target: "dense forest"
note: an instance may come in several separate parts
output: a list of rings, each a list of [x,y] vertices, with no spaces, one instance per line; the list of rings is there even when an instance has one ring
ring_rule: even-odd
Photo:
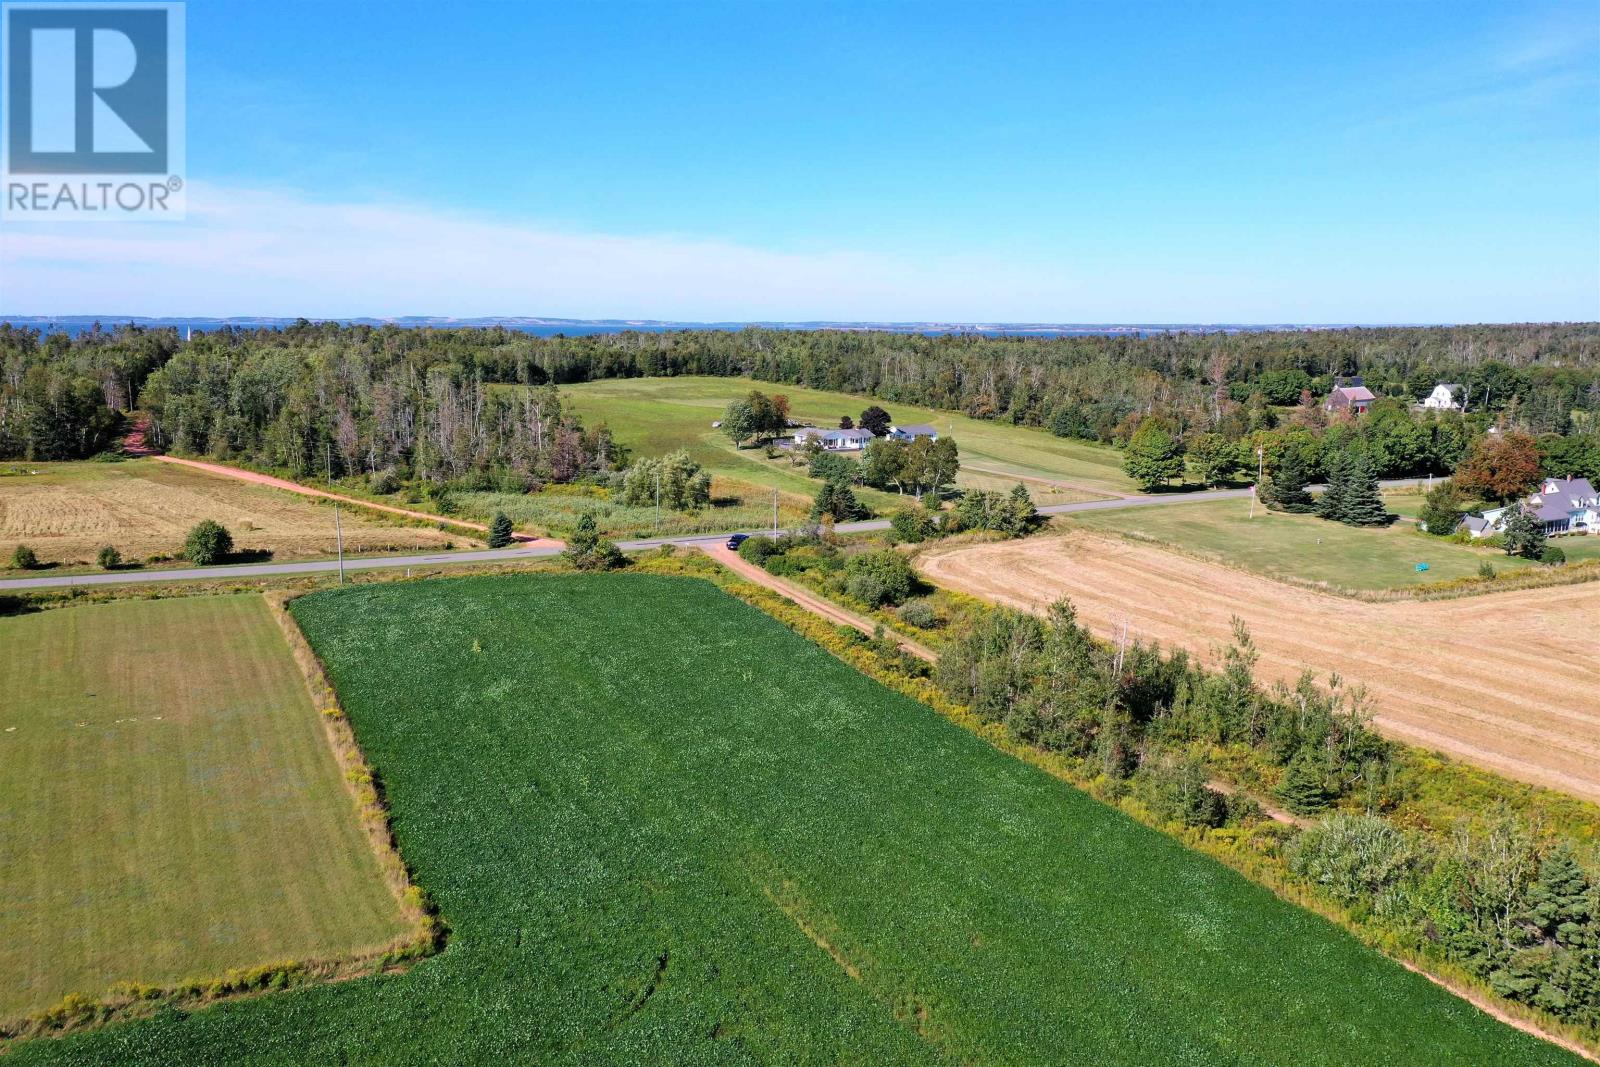
[[[154,444],[180,451],[228,456],[301,474],[331,466],[336,475],[384,473],[441,484],[470,475],[560,481],[615,464],[616,452],[605,434],[584,431],[551,390],[497,389],[503,385],[547,386],[602,378],[693,374],[732,376],[873,395],[888,401],[923,404],[1119,445],[1127,443],[1143,420],[1158,416],[1180,444],[1214,452],[1217,442],[1250,444],[1236,458],[1250,461],[1258,444],[1274,459],[1282,444],[1251,435],[1300,433],[1302,457],[1317,474],[1317,440],[1330,429],[1317,403],[1337,377],[1358,376],[1381,398],[1376,464],[1385,475],[1449,469],[1491,424],[1547,437],[1592,433],[1600,419],[1600,323],[1069,337],[922,336],[870,331],[745,329],[539,337],[504,329],[412,329],[303,322],[281,330],[221,330],[182,341],[174,330],[121,327],[68,338],[0,325],[0,456],[42,459],[90,456],[111,444],[124,411],[146,411]],[[1442,381],[1464,386],[1468,412],[1417,418],[1408,407]]]

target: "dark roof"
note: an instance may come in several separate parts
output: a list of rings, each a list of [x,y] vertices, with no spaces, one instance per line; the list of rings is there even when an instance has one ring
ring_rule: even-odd
[[[893,427],[895,432],[912,436],[936,436],[937,432],[934,426],[927,424],[911,424]]]

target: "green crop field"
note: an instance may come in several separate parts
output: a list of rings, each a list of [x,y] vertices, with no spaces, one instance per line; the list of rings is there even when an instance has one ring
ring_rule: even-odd
[[[1098,531],[1136,534],[1274,578],[1324,583],[1333,588],[1373,591],[1474,576],[1485,561],[1501,572],[1533,565],[1494,549],[1463,546],[1422,534],[1413,523],[1397,522],[1390,527],[1370,529],[1351,527],[1310,516],[1268,513],[1258,506],[1252,519],[1249,499],[1229,499],[1061,516],[1057,523]],[[1573,561],[1600,556],[1600,537],[1571,537],[1554,540]],[[1419,561],[1429,564],[1428,571],[1416,571]]]
[[[259,596],[235,595],[80,606],[0,619],[0,931],[0,1020],[47,1007],[71,992],[97,996],[119,981],[166,984],[270,962],[329,958],[382,946],[404,930],[398,904],[382,877],[288,644]]]
[[[506,576],[356,587],[302,597],[294,609],[329,671],[391,802],[399,847],[452,932],[445,952],[402,973],[294,990],[15,1048],[14,1063],[725,1063],[1440,1064],[1573,1064],[1573,1056],[1507,1027],[1364,947],[1330,924],[1102,805],[851,669],[759,612],[694,579],[622,575],[594,577]]]
[[[562,392],[589,425],[607,424],[622,443],[647,456],[686,447],[697,460],[715,472],[754,483],[810,494],[816,487],[798,470],[764,460],[756,450],[736,452],[729,438],[711,426],[729,402],[753,390],[789,396],[793,417],[832,427],[846,413],[855,419],[867,405],[878,403],[899,423],[929,423],[959,443],[963,467],[982,473],[1068,482],[1100,493],[1134,492],[1133,483],[1121,472],[1122,455],[1108,447],[1056,437],[1047,432],[889,401],[739,378],[679,377],[611,380],[562,386]]]

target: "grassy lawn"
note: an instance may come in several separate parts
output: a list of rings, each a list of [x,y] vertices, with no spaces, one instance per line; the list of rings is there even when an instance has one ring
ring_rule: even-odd
[[[508,576],[358,587],[310,595],[294,605],[387,789],[400,849],[453,931],[448,949],[401,974],[300,989],[14,1049],[15,1063],[735,1063],[1430,1064],[1575,1064],[1575,1058],[1496,1022],[1305,911],[1098,803],[847,667],[759,612],[696,580],[624,575],[595,577]]]
[[[1480,563],[1487,561],[1500,571],[1531,565],[1494,549],[1460,546],[1422,534],[1413,523],[1398,522],[1387,528],[1355,528],[1309,516],[1268,513],[1258,506],[1251,520],[1249,499],[1230,499],[1062,516],[1056,522],[1099,531],[1138,534],[1271,577],[1294,579],[1354,590],[1380,590],[1477,575]],[[1557,542],[1574,559],[1600,554],[1600,538],[1564,538]],[[1414,569],[1420,561],[1429,564],[1427,572]],[[1586,545],[1595,541],[1594,554]]]
[[[80,606],[0,619],[0,918],[0,1019],[47,1007],[70,992],[98,995],[122,980],[163,985],[269,962],[329,958],[380,946],[404,931],[398,907],[378,868],[284,635],[258,596],[236,595]]]
[[[1045,431],[976,419],[943,411],[850,395],[745,379],[682,377],[610,380],[562,386],[562,392],[589,425],[607,424],[620,441],[642,456],[685,448],[707,468],[742,480],[810,495],[815,487],[799,468],[764,460],[758,450],[736,451],[726,436],[711,427],[729,401],[755,390],[789,396],[793,417],[833,427],[844,414],[855,418],[871,403],[881,404],[900,423],[929,423],[958,442],[963,466],[1009,476],[1067,481],[1101,493],[1133,492],[1133,483],[1121,472],[1122,455],[1109,447],[1055,437]]]
[[[269,551],[278,559],[331,555],[336,551],[333,509],[297,495],[150,459],[116,462],[0,463],[0,573],[5,573],[16,544],[27,543],[44,563],[66,567],[92,562],[101,546],[114,545],[128,562],[180,553],[186,533],[196,523],[209,517],[227,526],[241,552]],[[341,516],[347,554],[444,546],[451,536],[434,529],[393,525],[346,508]]]

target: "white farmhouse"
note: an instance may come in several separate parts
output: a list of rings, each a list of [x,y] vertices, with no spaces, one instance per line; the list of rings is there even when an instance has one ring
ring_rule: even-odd
[[[1460,398],[1464,393],[1464,387],[1457,383],[1438,383],[1428,397],[1424,398],[1421,405],[1424,409],[1439,410],[1461,410],[1462,406]]]
[[[862,451],[875,436],[870,430],[858,429],[822,429],[814,427],[807,427],[798,430],[794,436],[795,446],[804,446],[813,439],[828,451]]]

